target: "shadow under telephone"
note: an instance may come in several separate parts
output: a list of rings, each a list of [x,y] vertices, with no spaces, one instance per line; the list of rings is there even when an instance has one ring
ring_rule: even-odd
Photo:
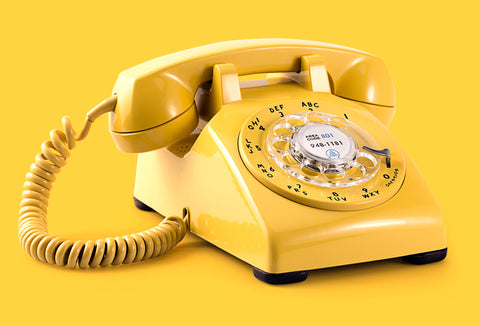
[[[53,130],[26,176],[19,220],[19,236],[22,246],[31,257],[46,263],[79,268],[124,264],[162,255],[174,247],[188,230],[251,265],[257,278],[268,283],[290,283],[305,280],[309,270],[402,256],[411,263],[422,264],[443,260],[446,255],[446,231],[441,211],[421,174],[387,129],[395,111],[394,87],[383,62],[373,55],[349,48],[319,42],[283,39],[258,39],[217,43],[164,56],[123,71],[116,82],[112,96],[90,111],[80,134],[76,134],[68,117],[63,118],[64,131]],[[55,176],[65,164],[76,142],[86,138],[93,120],[109,112],[110,131],[118,148],[126,152],[139,153],[134,196],[137,207],[167,215],[183,214],[165,218],[159,225],[143,232],[119,237],[75,242],[48,234],[46,220],[48,200]]]

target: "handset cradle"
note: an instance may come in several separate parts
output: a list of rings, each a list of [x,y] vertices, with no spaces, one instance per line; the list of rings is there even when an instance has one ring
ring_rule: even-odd
[[[110,128],[113,138],[120,150],[127,152],[145,152],[169,145],[182,136],[179,130],[184,131],[183,137],[195,129],[197,112],[194,101],[195,93],[199,86],[212,79],[212,70],[215,65],[222,69],[220,65],[226,63],[234,66],[238,75],[280,72],[297,72],[309,82],[314,81],[306,87],[315,92],[330,87],[324,79],[315,77],[325,74],[328,65],[328,77],[334,85],[333,91],[335,95],[370,105],[375,108],[382,107],[382,118],[388,123],[394,113],[394,89],[386,67],[380,59],[367,53],[340,46],[318,42],[282,39],[263,39],[225,42],[192,49],[154,59],[124,71],[120,74],[113,91],[118,95],[118,104],[114,114],[110,114]],[[230,89],[226,92],[238,100],[238,90]],[[233,75],[230,67],[230,74],[222,73],[223,78]],[[175,94],[175,96],[165,96],[165,94]]]

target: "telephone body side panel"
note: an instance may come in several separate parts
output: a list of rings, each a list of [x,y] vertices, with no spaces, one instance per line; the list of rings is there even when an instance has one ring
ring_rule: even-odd
[[[294,83],[242,89],[242,101],[229,103],[223,106],[198,135],[194,134],[167,148],[139,154],[134,196],[141,201],[163,215],[177,214],[186,205],[191,212],[190,229],[193,233],[257,268],[270,273],[281,273],[321,268],[403,256],[446,248],[446,237],[442,213],[432,194],[415,165],[404,153],[400,162],[405,177],[402,184],[402,175],[398,176],[395,193],[380,201],[370,198],[372,203],[345,211],[339,211],[343,203],[322,209],[298,203],[275,192],[260,182],[246,166],[239,151],[239,131],[251,115],[258,111],[274,105],[296,106],[295,110],[302,111],[300,103],[317,103],[321,112],[323,104],[335,102],[341,108],[334,113],[341,116],[345,114],[352,120],[370,119],[380,129],[387,129],[372,113],[376,108],[326,93],[314,93]],[[385,124],[389,123],[391,116],[379,115]],[[301,183],[290,175],[291,183]],[[397,150],[402,150],[394,139]],[[393,171],[389,177],[396,178]],[[336,191],[331,189],[323,189],[329,192]]]

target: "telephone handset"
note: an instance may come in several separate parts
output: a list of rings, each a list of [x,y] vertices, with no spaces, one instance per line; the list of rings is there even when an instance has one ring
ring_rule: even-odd
[[[384,63],[373,55],[346,47],[317,42],[285,39],[259,39],[217,43],[164,56],[123,71],[116,82],[112,96],[87,113],[85,125],[77,136],[68,117],[63,118],[64,131],[53,130],[27,175],[19,219],[19,239],[26,252],[35,259],[52,264],[80,268],[124,264],[162,255],[175,246],[188,230],[252,265],[256,278],[269,283],[288,283],[302,281],[307,277],[308,270],[402,256],[411,263],[422,264],[442,260],[446,255],[445,225],[439,207],[420,173],[387,129],[395,110],[394,88]],[[47,233],[46,218],[49,194],[56,175],[65,164],[76,142],[85,138],[94,120],[105,113],[110,115],[110,131],[117,146],[121,151],[139,153],[134,198],[137,207],[169,215],[183,211],[181,216],[166,217],[159,225],[141,233],[112,238],[74,242]]]
[[[195,107],[194,96],[199,86],[210,80],[218,81],[220,87],[214,87],[212,101],[237,101],[240,97],[240,90],[231,79],[238,75],[244,75],[275,72],[298,72],[303,69],[300,73],[308,83],[310,70],[315,74],[325,73],[323,61],[329,66],[328,81],[321,78],[312,78],[314,84],[308,86],[313,91],[322,86],[316,83],[334,83],[334,93],[338,96],[386,108],[391,114],[394,103],[394,89],[385,66],[381,60],[369,54],[334,45],[308,41],[291,40],[261,39],[218,43],[164,56],[144,63],[122,72],[117,80],[114,91],[118,98],[118,104],[110,119],[110,130],[115,141],[120,150],[128,152],[142,152],[156,149],[187,135],[195,128],[197,111]],[[212,116],[222,103],[216,102],[208,116]]]

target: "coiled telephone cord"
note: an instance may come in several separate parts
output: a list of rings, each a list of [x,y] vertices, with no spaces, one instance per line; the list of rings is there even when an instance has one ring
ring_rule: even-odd
[[[19,229],[19,239],[23,248],[32,258],[47,263],[74,268],[78,265],[81,268],[126,264],[159,256],[168,252],[183,239],[188,229],[189,219],[189,210],[184,209],[182,217],[174,216],[167,217],[157,226],[142,232],[119,237],[85,241],[83,240],[73,241],[49,234],[47,230],[47,209],[52,183],[56,180],[56,176],[66,164],[68,158],[77,141],[83,140],[87,135],[94,120],[102,114],[113,111],[117,100],[116,96],[112,96],[101,103],[89,112],[81,133],[77,136],[73,128],[69,116],[62,118],[64,130],[51,130],[50,139],[42,143],[41,150],[27,174],[20,206]]]

